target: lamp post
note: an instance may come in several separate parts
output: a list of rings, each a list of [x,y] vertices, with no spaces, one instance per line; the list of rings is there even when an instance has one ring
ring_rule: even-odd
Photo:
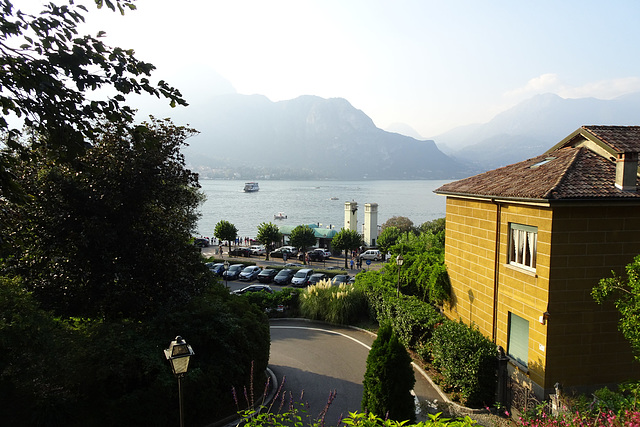
[[[179,400],[180,420],[180,426],[184,427],[183,405],[181,381],[188,369],[190,357],[195,354],[190,345],[189,346],[181,336],[176,336],[175,340],[171,341],[169,348],[164,350],[165,356],[171,363],[172,370],[178,381]]]
[[[400,271],[403,264],[404,260],[401,254],[396,257],[396,263],[398,267],[398,272],[397,291],[397,297],[399,297],[400,281]]]
[[[229,264],[228,260],[225,260],[224,264],[224,268],[225,272],[224,271],[225,283],[225,287],[228,288],[228,275],[227,273],[229,268]]]

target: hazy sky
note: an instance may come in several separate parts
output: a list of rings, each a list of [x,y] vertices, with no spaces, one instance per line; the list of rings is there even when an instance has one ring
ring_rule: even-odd
[[[589,97],[608,99],[640,89],[640,1],[578,1],[386,0],[179,0],[137,0],[138,11],[129,12],[123,17],[89,4],[88,26],[106,30],[108,45],[135,49],[138,58],[155,64],[158,68],[153,77],[166,80],[182,89],[186,96],[203,96],[213,89],[215,79],[206,78],[218,72],[240,94],[263,94],[273,101],[290,99],[303,95],[344,98],[372,118],[378,127],[385,128],[396,122],[407,123],[425,137],[431,137],[459,125],[488,121],[497,113],[535,94],[551,92],[566,98]],[[20,6],[39,0],[17,0]]]

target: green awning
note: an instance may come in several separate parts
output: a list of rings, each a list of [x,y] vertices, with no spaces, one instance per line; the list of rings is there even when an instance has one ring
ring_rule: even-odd
[[[338,232],[334,229],[320,228],[315,224],[308,224],[308,226],[314,230],[315,237],[320,238],[330,239],[334,237]],[[288,225],[282,225],[278,227],[280,232],[281,233],[286,236],[290,236],[291,232],[296,226]]]

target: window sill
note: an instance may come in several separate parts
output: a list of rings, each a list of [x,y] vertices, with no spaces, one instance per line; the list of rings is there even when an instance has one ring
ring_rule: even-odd
[[[538,276],[536,272],[513,264],[502,264],[506,267],[522,273],[532,277],[537,278]]]
[[[509,359],[509,364],[510,364],[516,369],[522,372],[527,375],[528,375],[529,371],[528,367],[522,364],[515,359],[508,355],[507,356]]]

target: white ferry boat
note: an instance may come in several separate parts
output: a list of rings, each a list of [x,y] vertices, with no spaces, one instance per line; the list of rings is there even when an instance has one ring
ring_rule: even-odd
[[[279,213],[274,215],[274,220],[280,220],[287,219],[287,215],[286,215],[282,212],[277,212]]]
[[[257,182],[246,182],[244,188],[244,192],[254,192],[259,191],[259,186]]]

